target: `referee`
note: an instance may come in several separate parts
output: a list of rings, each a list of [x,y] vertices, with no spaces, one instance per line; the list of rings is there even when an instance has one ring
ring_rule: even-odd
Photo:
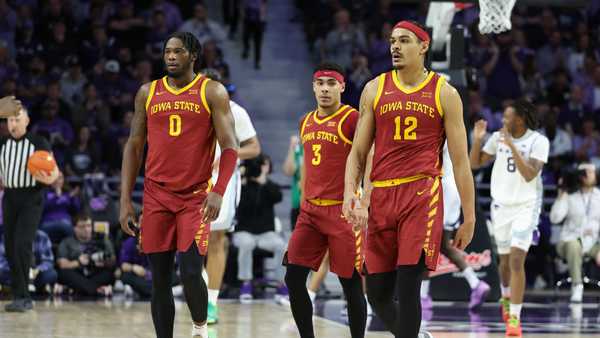
[[[7,312],[23,312],[32,309],[32,302],[28,291],[29,277],[29,271],[32,260],[32,246],[43,208],[43,187],[52,183],[58,178],[59,172],[57,167],[51,174],[43,173],[32,177],[27,168],[27,160],[35,150],[43,150],[50,151],[50,145],[47,140],[41,137],[27,132],[29,117],[25,109],[21,108],[16,116],[8,116],[9,138],[0,138],[0,173],[5,192],[2,203],[4,228],[4,235],[6,255],[10,270],[11,282],[14,301],[4,307]]]

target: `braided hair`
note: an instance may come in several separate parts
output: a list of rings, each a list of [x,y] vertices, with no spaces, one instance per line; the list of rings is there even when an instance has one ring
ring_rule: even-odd
[[[522,98],[517,100],[511,105],[514,109],[516,114],[523,119],[527,127],[528,128],[534,130],[538,128],[539,122],[537,116],[537,110],[534,104],[524,98]]]
[[[191,54],[195,54],[196,58],[195,62],[193,66],[195,72],[199,67],[200,62],[200,58],[202,51],[202,45],[196,37],[192,33],[185,31],[177,31],[179,32],[172,33],[165,41],[163,45],[163,55],[168,42],[171,38],[175,38],[179,39],[182,43],[185,49]]]

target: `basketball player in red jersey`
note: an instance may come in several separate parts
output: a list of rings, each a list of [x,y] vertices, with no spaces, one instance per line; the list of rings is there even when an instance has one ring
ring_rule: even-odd
[[[458,92],[439,75],[423,67],[430,40],[429,34],[415,22],[403,21],[395,25],[390,39],[393,70],[380,75],[365,86],[360,100],[360,116],[352,149],[347,161],[343,211],[346,217],[353,223],[363,226],[368,222],[359,210],[353,208],[358,202],[357,191],[365,169],[367,155],[374,142],[373,168],[370,177],[373,188],[370,199],[365,260],[368,298],[376,313],[396,337],[418,338],[421,320],[420,289],[424,269],[435,270],[440,250],[443,224],[443,201],[440,181],[443,145],[447,136],[450,155],[454,167],[453,171],[462,203],[464,222],[459,228],[454,239],[454,245],[459,249],[464,249],[472,239],[475,221],[473,180],[469,164],[465,126],[463,122],[462,103]],[[398,291],[399,305],[394,304],[394,289]],[[430,333],[422,333],[420,337],[431,337]]]
[[[310,270],[318,271],[324,256],[329,251],[330,270],[337,274],[348,302],[348,311],[350,330],[353,338],[364,338],[366,322],[366,302],[363,294],[362,281],[359,273],[363,260],[362,250],[363,236],[361,231],[354,232],[352,225],[342,218],[342,208],[344,185],[344,178],[341,174],[344,170],[347,157],[350,152],[358,118],[358,112],[350,106],[341,103],[341,94],[344,90],[345,85],[342,68],[336,64],[324,63],[317,67],[313,75],[313,89],[317,103],[317,109],[306,114],[300,122],[300,139],[304,149],[303,199],[297,222],[289,242],[288,249],[284,262],[287,266],[285,281],[288,286],[292,313],[302,338],[314,338],[312,319],[313,309],[306,285],[306,281]]]
[[[123,154],[120,212],[120,219],[122,230],[133,237],[136,229],[128,224],[136,221],[131,201],[131,193],[142,162],[145,142],[149,142],[145,169],[143,208],[144,215],[140,229],[141,250],[149,256],[152,273],[153,289],[151,303],[152,315],[157,338],[172,338],[175,309],[171,287],[175,251],[179,252],[180,271],[185,297],[193,320],[192,337],[208,338],[206,322],[207,316],[207,288],[201,274],[207,249],[210,222],[218,217],[224,191],[236,165],[238,147],[234,132],[234,127],[227,91],[221,84],[194,72],[194,64],[201,52],[201,44],[190,32],[177,32],[167,39],[164,46],[164,59],[168,76],[142,85],[135,98],[135,111],[130,134]],[[222,150],[219,167],[219,179],[211,190],[209,183],[217,140]]]

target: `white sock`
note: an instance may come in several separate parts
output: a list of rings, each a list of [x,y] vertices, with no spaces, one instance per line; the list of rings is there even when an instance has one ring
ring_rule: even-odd
[[[510,286],[507,286],[501,285],[501,293],[503,298],[510,298],[511,290],[510,291]]]
[[[473,269],[471,267],[467,267],[463,272],[464,277],[467,281],[471,289],[475,289],[478,285],[480,281]]]
[[[206,285],[208,285],[209,282],[208,281],[209,279],[206,269],[202,269],[202,276]]]
[[[316,292],[313,291],[309,289],[307,289],[311,302],[312,304],[313,302],[313,305],[316,298],[316,294],[317,296]]]
[[[516,316],[518,320],[519,319],[520,319],[521,310],[522,308],[522,304],[512,304],[511,302],[510,307],[510,315],[511,317]]]
[[[198,325],[194,323],[193,324],[192,335],[193,337],[208,338],[208,327],[206,323],[202,325]]]
[[[421,284],[421,288],[420,295],[421,298],[425,298],[428,297],[429,294],[430,280],[423,280]]]
[[[216,289],[208,289],[208,302],[216,306],[218,298],[220,290]]]

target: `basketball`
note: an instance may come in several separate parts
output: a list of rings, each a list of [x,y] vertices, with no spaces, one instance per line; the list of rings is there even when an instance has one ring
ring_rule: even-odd
[[[39,171],[44,171],[49,174],[51,172],[55,169],[57,165],[55,160],[53,156],[50,152],[41,150],[39,151],[35,151],[29,158],[27,164],[27,168],[34,177]]]

